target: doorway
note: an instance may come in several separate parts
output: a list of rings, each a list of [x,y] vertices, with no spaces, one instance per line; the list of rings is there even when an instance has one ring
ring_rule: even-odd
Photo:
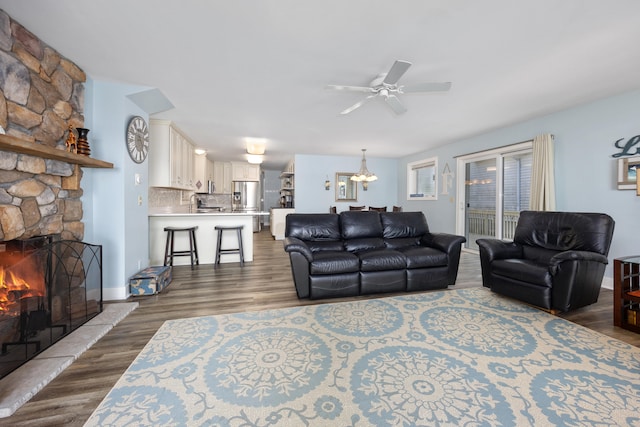
[[[513,239],[516,225],[521,211],[529,208],[532,158],[532,142],[530,141],[500,148],[462,156],[457,159],[457,176],[465,178],[458,180],[458,204],[456,224],[456,233],[467,237],[464,249],[477,250],[476,240],[480,238]]]

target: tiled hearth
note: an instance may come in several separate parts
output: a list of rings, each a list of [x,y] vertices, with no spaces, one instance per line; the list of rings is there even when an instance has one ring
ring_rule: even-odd
[[[0,382],[0,418],[8,417],[43,388],[125,317],[139,305],[136,301],[132,303],[117,303],[104,305],[104,311],[92,319],[57,343],[4,378]]]

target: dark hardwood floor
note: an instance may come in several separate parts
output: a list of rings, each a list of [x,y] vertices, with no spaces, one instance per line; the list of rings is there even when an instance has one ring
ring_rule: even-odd
[[[320,301],[298,300],[292,281],[288,257],[283,249],[282,242],[273,240],[268,230],[254,235],[254,261],[241,268],[237,263],[221,265],[216,271],[212,265],[201,265],[192,270],[187,266],[174,267],[172,284],[160,295],[134,298],[141,305],[11,417],[0,420],[0,426],[82,426],[86,420],[164,321],[170,319],[294,306],[298,305],[342,301],[338,299]],[[640,335],[613,326],[612,302],[614,292],[602,289],[598,303],[560,316],[571,321],[640,347]],[[466,253],[462,256],[456,289],[482,286],[478,255]],[[200,246],[209,242],[198,242]]]

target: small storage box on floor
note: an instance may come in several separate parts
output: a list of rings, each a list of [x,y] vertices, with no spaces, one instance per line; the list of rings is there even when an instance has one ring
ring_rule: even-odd
[[[172,270],[171,266],[150,266],[137,273],[129,279],[130,289],[131,296],[152,295],[159,293],[171,283],[172,277]]]

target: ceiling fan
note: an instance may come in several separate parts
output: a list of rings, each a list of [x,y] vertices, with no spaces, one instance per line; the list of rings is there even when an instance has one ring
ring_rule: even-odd
[[[451,82],[428,82],[410,85],[397,85],[398,81],[406,72],[412,64],[408,61],[396,60],[388,72],[379,75],[367,86],[328,85],[327,89],[368,93],[369,95],[362,100],[342,111],[340,114],[344,115],[350,113],[376,97],[382,97],[384,100],[396,114],[404,114],[407,110],[400,101],[397,95],[407,93],[423,92],[448,91],[451,86]]]

